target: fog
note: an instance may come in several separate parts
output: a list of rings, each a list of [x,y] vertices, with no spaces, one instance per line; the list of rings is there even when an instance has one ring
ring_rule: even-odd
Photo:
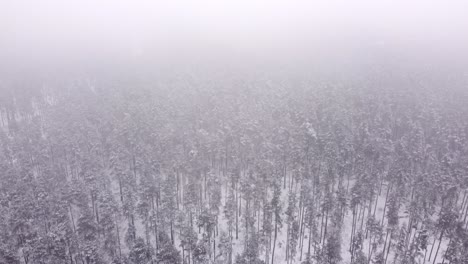
[[[347,264],[468,264],[468,15],[468,1],[290,0],[187,1],[59,0],[0,0],[0,263],[15,264]]]
[[[333,1],[176,1],[170,3],[163,1],[47,1],[3,1],[0,10],[0,44],[1,64],[3,68],[48,67],[65,64],[69,67],[80,65],[121,62],[140,64],[167,62],[185,64],[189,62],[198,65],[211,60],[224,63],[237,60],[239,64],[262,63],[272,65],[283,63],[323,63],[338,66],[351,59],[355,64],[371,59],[383,64],[382,60],[397,59],[404,63],[421,60],[425,63],[452,66],[467,62],[468,24],[466,13],[468,5],[463,1]]]

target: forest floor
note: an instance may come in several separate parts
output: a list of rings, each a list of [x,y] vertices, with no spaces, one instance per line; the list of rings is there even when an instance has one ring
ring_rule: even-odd
[[[343,264],[351,263],[350,243],[352,230],[352,223],[353,219],[351,210],[346,210],[343,224],[341,232],[341,256]],[[285,248],[287,237],[287,224],[283,223],[282,227],[278,231],[278,236],[276,242],[276,247],[273,264],[278,264],[287,263],[286,258]],[[428,243],[426,261],[424,262],[424,252],[417,259],[417,263],[423,264],[430,263],[441,263],[443,254],[448,244],[447,238],[442,240],[441,246],[435,262],[433,256],[429,261],[428,256],[434,240],[430,238]],[[227,220],[223,212],[226,199],[226,186],[222,185],[222,196],[221,200],[222,206],[218,220],[218,232],[216,238],[216,244],[218,247],[220,238],[219,234],[223,231],[227,232],[228,228]],[[239,217],[239,222],[238,239],[235,238],[235,230],[233,241],[233,263],[236,255],[243,253],[245,238],[242,217]],[[377,206],[375,207],[375,203],[371,206],[376,209],[374,213],[377,221],[381,223],[385,205],[386,195],[386,187],[384,184],[378,197]],[[297,254],[291,264],[299,264],[305,259],[307,252],[308,237],[308,232],[304,232],[302,253],[298,242]],[[406,225],[408,221],[408,212],[403,204],[399,211],[399,226]],[[288,203],[289,187],[283,188],[281,194],[282,212],[287,208]],[[144,233],[145,227],[139,217],[135,224],[136,226],[137,237],[145,237]],[[122,220],[120,226],[120,241],[123,243],[128,226],[127,221]],[[367,257],[369,250],[369,238],[364,238],[363,245],[363,251]],[[181,251],[179,236],[178,232],[175,232],[175,246]],[[394,263],[394,250],[391,250],[388,256],[387,263]],[[379,252],[383,251],[383,243],[381,243],[373,253],[373,257]],[[114,186],[114,193],[118,198],[118,186]],[[364,217],[363,225],[365,230],[367,216],[367,212]],[[122,253],[129,252],[126,247],[122,245]],[[319,233],[320,231],[320,216],[317,219]],[[264,260],[264,249],[260,254],[260,258]],[[357,220],[358,225],[361,225],[362,217]],[[151,236],[151,243],[154,243],[154,237]],[[245,200],[241,203],[245,206]],[[412,235],[414,235],[414,229],[412,229]],[[197,234],[201,238],[202,234]],[[269,262],[272,263],[271,257]],[[386,218],[384,223],[386,225]]]

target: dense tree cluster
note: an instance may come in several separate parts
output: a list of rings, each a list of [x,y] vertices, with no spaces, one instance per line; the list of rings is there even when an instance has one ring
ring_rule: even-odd
[[[466,94],[424,90],[346,88],[261,80],[241,82],[234,80],[216,82],[176,79],[149,88],[147,84],[121,88],[104,83],[77,83],[59,88],[3,85],[0,92],[0,263],[57,263],[84,264],[99,263],[170,264],[185,263],[272,264],[401,263],[442,262],[455,264],[468,263],[468,111]]]

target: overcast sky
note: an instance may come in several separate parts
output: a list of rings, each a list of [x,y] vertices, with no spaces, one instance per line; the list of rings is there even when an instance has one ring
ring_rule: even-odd
[[[338,54],[342,52],[361,54],[376,49],[392,52],[404,56],[412,53],[448,59],[466,58],[468,47],[468,1],[378,1],[374,0],[354,1],[290,1],[261,0],[215,1],[141,1],[98,0],[94,1],[38,0],[33,1],[5,0],[0,2],[0,54],[1,64],[19,65],[59,61],[88,57],[105,59],[119,57],[142,59],[154,56],[197,56],[201,58],[231,56],[242,58],[300,57],[305,54]]]

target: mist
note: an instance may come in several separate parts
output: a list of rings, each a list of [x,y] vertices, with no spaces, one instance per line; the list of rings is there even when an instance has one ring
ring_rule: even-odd
[[[0,264],[19,264],[407,264],[468,264],[468,8],[464,1],[299,1],[141,1],[106,0],[98,1],[20,0],[0,2]]]
[[[222,3],[215,1],[168,3],[155,1],[9,1],[2,4],[0,27],[2,68],[35,68],[64,67],[130,63],[138,65],[175,63],[208,64],[212,61],[223,64],[235,61],[240,64],[256,63],[274,65],[304,63],[342,65],[351,59],[355,65],[368,59],[380,64],[391,58],[405,64],[420,61],[427,65],[439,64],[443,67],[466,66],[468,22],[464,13],[467,7],[463,1],[444,3],[437,1],[351,1],[241,1]]]

